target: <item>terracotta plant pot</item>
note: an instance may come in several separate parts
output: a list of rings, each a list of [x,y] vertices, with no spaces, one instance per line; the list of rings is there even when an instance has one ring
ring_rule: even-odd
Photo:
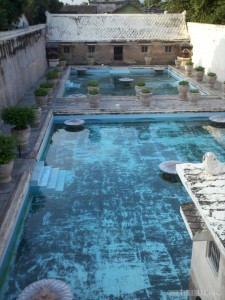
[[[185,70],[187,75],[190,76],[192,75],[193,65],[185,65]]]
[[[41,115],[41,107],[38,107],[34,109],[34,114],[35,112],[34,119],[34,120],[32,124],[31,125],[32,128],[38,127],[39,123],[40,123]]]

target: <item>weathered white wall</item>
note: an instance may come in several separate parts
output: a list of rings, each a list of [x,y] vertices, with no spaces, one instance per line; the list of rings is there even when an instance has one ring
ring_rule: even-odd
[[[45,25],[38,25],[40,26],[31,27],[27,29],[0,33],[0,107],[16,105],[19,100],[27,91],[44,73],[47,67],[45,44]]]
[[[225,290],[225,258],[221,255],[220,260],[219,271],[216,275],[211,265],[207,256],[207,241],[200,241],[202,242],[195,241],[194,243],[193,241],[192,256],[190,272],[190,281],[191,283],[189,289],[202,292],[200,296],[202,300],[213,300],[211,299],[220,300],[224,300]],[[189,298],[195,300],[197,295]],[[210,295],[210,291],[213,293]],[[209,293],[206,292],[209,291]]]
[[[210,71],[216,73],[219,81],[225,81],[225,25],[217,25],[194,23],[188,23],[188,29],[190,36],[191,42],[193,46],[193,57],[192,59],[195,65],[201,65],[206,68],[206,72]]]

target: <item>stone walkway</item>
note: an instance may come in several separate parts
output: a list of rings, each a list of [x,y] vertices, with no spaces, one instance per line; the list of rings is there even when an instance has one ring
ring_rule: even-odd
[[[122,97],[102,96],[100,105],[98,109],[94,110],[90,108],[86,97],[74,99],[64,99],[56,96],[61,88],[60,83],[53,92],[52,101],[45,112],[42,112],[41,122],[38,128],[32,128],[30,140],[27,152],[19,156],[18,150],[13,171],[11,183],[6,186],[0,187],[0,229],[9,213],[8,208],[14,203],[12,198],[19,197],[23,194],[23,188],[28,182],[36,160],[32,153],[40,134],[44,132],[45,121],[53,111],[54,114],[108,114],[131,113],[160,113],[195,112],[221,112],[225,111],[225,99],[222,99],[222,90],[221,83],[216,82],[214,90],[210,90],[207,86],[205,79],[198,86],[204,89],[210,93],[210,95],[202,96],[200,100],[196,102],[192,102],[185,100],[179,100],[178,95],[168,96],[153,96],[150,106],[148,107],[143,106],[135,96],[129,97]],[[44,75],[24,96],[18,104],[20,106],[35,104],[35,99],[33,93],[34,89],[39,86],[41,82],[45,81]],[[10,126],[1,123],[1,129],[4,134],[10,134]],[[61,78],[61,82],[65,82],[66,78],[67,70],[64,70]],[[184,75],[186,80],[194,82],[193,77],[187,77],[181,69],[180,73]],[[175,72],[179,71],[174,68]]]

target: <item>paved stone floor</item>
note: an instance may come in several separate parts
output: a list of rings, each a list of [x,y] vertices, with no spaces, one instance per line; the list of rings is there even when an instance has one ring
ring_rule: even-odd
[[[225,111],[225,99],[222,98],[222,88],[220,82],[216,82],[214,90],[207,88],[206,79],[204,78],[203,82],[197,85],[208,91],[210,95],[200,97],[202,98],[196,102],[191,102],[187,100],[179,100],[178,95],[168,96],[153,96],[150,106],[148,107],[143,106],[135,96],[129,97],[122,97],[102,96],[100,105],[98,109],[92,109],[90,108],[86,97],[74,99],[64,99],[57,96],[61,87],[60,82],[53,92],[52,101],[45,112],[42,112],[41,122],[38,128],[32,128],[29,145],[27,151],[20,156],[18,150],[13,171],[11,183],[6,186],[0,187],[0,228],[5,218],[7,210],[12,201],[12,197],[16,195],[19,188],[27,181],[35,163],[35,158],[31,158],[31,154],[41,131],[43,134],[43,125],[49,111],[52,111],[57,114],[104,114],[108,113],[112,114],[127,113],[166,113],[189,112],[221,112]],[[35,104],[35,99],[33,93],[34,90],[41,82],[46,81],[44,75],[24,96],[18,103],[19,106],[30,105]],[[1,126],[1,131],[5,134],[10,133],[10,127],[2,123]],[[184,70],[174,70],[180,72],[190,81],[194,83],[194,77],[186,77]],[[66,80],[67,69],[65,69],[61,75],[61,82]]]

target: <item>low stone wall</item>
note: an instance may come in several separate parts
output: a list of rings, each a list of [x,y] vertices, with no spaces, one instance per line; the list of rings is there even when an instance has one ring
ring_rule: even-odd
[[[0,35],[0,107],[8,106],[12,106],[18,103],[19,100],[27,91],[44,73],[47,67],[45,44],[45,25],[38,25],[36,26],[28,27],[27,29],[17,30],[6,32],[1,32]]]
[[[206,72],[212,72],[216,73],[219,81],[224,81],[225,79],[225,29],[225,25],[215,25],[195,23],[188,23],[188,30],[193,48],[193,61],[195,66],[200,65],[204,66],[206,68]]]

